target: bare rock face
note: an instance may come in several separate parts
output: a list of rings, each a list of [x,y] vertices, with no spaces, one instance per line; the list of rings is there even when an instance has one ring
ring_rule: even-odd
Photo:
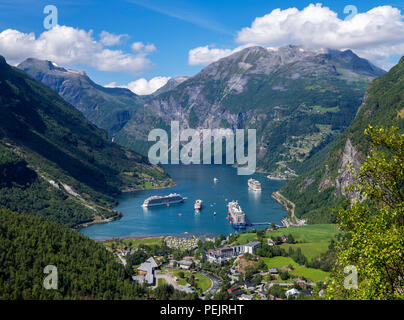
[[[318,188],[318,192],[321,192],[328,188],[332,186],[333,184],[332,180],[330,176],[330,171],[328,166],[326,163],[325,168],[325,173],[323,177],[323,178],[319,184]]]
[[[347,192],[346,188],[352,185],[354,181],[355,175],[360,169],[361,161],[361,155],[352,144],[350,139],[348,138],[341,158],[340,165],[338,171],[338,175],[335,181],[336,191],[337,195],[342,195],[346,196],[351,199],[359,199],[359,195],[355,192]]]

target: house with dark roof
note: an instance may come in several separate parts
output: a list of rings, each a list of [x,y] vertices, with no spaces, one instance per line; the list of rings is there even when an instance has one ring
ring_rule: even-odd
[[[187,269],[187,270],[191,268],[193,262],[191,261],[186,260],[182,260],[178,262],[179,267],[183,269]]]
[[[269,271],[270,274],[278,274],[278,269],[276,268],[270,268]]]

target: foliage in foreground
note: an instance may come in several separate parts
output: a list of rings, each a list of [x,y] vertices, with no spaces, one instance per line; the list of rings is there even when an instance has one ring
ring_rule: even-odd
[[[374,128],[370,127],[364,133],[370,137],[371,149],[370,154],[362,166],[355,183],[351,188],[350,192],[356,192],[361,200],[352,201],[351,205],[348,209],[339,211],[338,222],[341,229],[346,233],[347,237],[337,245],[337,258],[332,280],[327,289],[327,298],[332,299],[404,299],[404,139],[404,134],[398,132],[398,127],[387,130],[379,127]],[[358,283],[357,288],[346,289],[344,285],[344,281],[348,274],[344,274],[344,268],[351,265],[357,267]]]
[[[5,209],[0,209],[0,299],[137,299],[141,298],[145,292],[141,287],[132,284],[123,267],[116,260],[114,256],[101,245],[90,239],[72,230],[38,217],[14,213]],[[53,265],[57,267],[58,275],[58,290],[46,290],[43,286],[43,280],[47,276],[43,271],[46,265]]]

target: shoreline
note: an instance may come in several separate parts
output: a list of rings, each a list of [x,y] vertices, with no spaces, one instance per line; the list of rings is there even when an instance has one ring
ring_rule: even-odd
[[[299,226],[306,225],[306,220],[304,219],[298,219],[295,215],[294,210],[295,212],[295,204],[280,193],[279,189],[278,191],[271,193],[271,197],[280,204],[282,205],[287,212],[288,213],[286,217],[282,219],[282,225],[283,225],[287,228],[291,226]]]
[[[119,211],[116,211],[118,215],[113,217],[108,218],[99,220],[94,220],[90,222],[87,222],[80,224],[73,228],[75,230],[79,232],[81,229],[89,227],[93,225],[107,223],[119,220],[123,217],[123,213]],[[120,194],[117,194],[116,197],[119,197],[119,195],[124,194],[128,194],[134,192],[140,191],[157,190],[170,188],[175,186],[177,185],[173,180],[173,184],[169,186],[160,187],[148,188],[150,189],[143,188],[139,189],[123,190],[120,191]],[[114,196],[114,198],[117,202],[116,208],[119,204],[119,202]],[[115,211],[112,207],[107,209]]]
[[[185,234],[166,233],[168,234],[153,235],[147,236],[149,235],[130,236],[116,237],[101,239],[92,239],[97,242],[101,243],[109,241],[120,240],[141,240],[154,239],[158,239],[162,238],[163,239],[167,237],[171,237],[188,238],[195,237],[199,239],[209,237],[206,235],[199,235],[189,233]]]
[[[121,190],[121,194],[125,194],[140,191],[146,191],[155,190],[166,189],[171,188],[176,186],[177,184],[175,181],[172,185],[160,187],[146,188],[133,189],[129,189]]]
[[[105,242],[119,240],[139,240],[156,239],[162,239],[166,237],[164,236],[130,236],[126,236],[124,237],[112,238],[100,240],[96,240],[94,241],[101,242]]]

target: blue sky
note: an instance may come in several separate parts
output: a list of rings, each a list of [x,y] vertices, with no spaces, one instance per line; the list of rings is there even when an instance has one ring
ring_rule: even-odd
[[[154,44],[156,50],[141,54],[150,64],[136,72],[126,72],[120,69],[116,71],[103,71],[95,65],[81,61],[66,63],[70,68],[83,69],[97,82],[103,85],[112,82],[123,84],[142,78],[150,79],[157,76],[171,77],[196,74],[203,66],[199,65],[190,65],[188,60],[190,50],[208,45],[212,48],[232,50],[245,43],[237,41],[238,32],[244,28],[249,27],[256,18],[268,14],[276,8],[285,9],[293,7],[302,10],[315,1],[305,1],[221,0],[214,1],[208,0],[124,0],[106,1],[84,0],[51,1],[29,0],[1,0],[0,5],[0,32],[9,29],[17,30],[22,33],[28,34],[32,32],[38,37],[46,31],[43,26],[44,13],[43,8],[50,3],[58,8],[58,24],[86,31],[93,30],[92,35],[95,41],[99,41],[99,35],[103,30],[116,35],[122,34],[126,35],[119,44],[110,48],[112,50],[120,50],[125,53],[130,53],[132,42],[141,42],[145,45]],[[345,19],[344,6],[355,5],[360,13],[381,5],[390,5],[404,12],[404,1],[383,2],[379,1],[342,1],[333,0],[320,2],[336,13],[340,19]],[[402,49],[397,49],[387,59],[392,63],[396,63]],[[395,37],[392,41],[398,41]]]

